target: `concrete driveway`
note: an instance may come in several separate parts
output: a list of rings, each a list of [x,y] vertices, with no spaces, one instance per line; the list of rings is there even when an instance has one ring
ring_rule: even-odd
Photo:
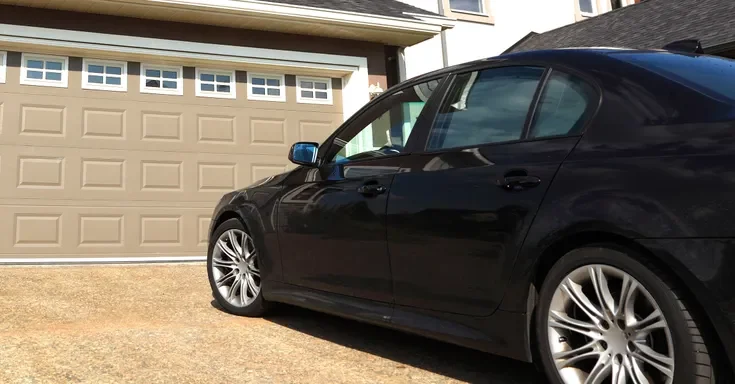
[[[0,383],[236,383],[421,383],[476,382],[524,384],[542,382],[533,372],[532,366],[442,343],[291,307],[282,307],[268,319],[252,319],[228,315],[213,305],[204,264],[172,265],[53,267],[0,267]]]

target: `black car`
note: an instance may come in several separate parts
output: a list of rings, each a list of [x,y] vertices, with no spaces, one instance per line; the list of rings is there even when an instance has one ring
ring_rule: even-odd
[[[679,51],[588,48],[515,53],[447,68],[399,84],[366,105],[323,143],[295,143],[288,158],[300,167],[225,195],[215,208],[210,235],[207,271],[215,299],[228,313],[258,317],[277,301],[415,333],[519,360],[537,362],[552,383],[715,383],[730,377],[735,359],[735,60]]]

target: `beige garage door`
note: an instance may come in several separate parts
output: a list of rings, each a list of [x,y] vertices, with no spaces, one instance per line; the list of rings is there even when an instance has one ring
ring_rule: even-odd
[[[343,121],[340,79],[331,79],[332,105],[297,103],[296,76],[285,73],[286,101],[257,101],[248,99],[248,68],[236,67],[236,99],[196,96],[196,68],[183,66],[183,95],[142,94],[140,78],[141,62],[127,62],[127,91],[83,90],[82,79],[95,73],[83,73],[83,58],[70,57],[64,65],[69,68],[66,88],[22,84],[22,65],[30,56],[8,51],[6,80],[0,87],[0,258],[45,257],[197,256],[206,254],[207,230],[213,207],[222,194],[291,167],[286,157],[289,144],[301,140],[321,141]],[[43,79],[58,79],[56,63],[46,63],[38,71]],[[115,68],[102,75],[103,81],[117,85]],[[159,87],[170,79],[160,73]]]

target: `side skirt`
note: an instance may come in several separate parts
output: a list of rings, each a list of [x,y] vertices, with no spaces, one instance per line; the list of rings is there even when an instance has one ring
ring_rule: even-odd
[[[526,331],[527,317],[525,313],[504,312],[499,310],[489,317],[472,317],[394,305],[325,292],[278,282],[270,281],[263,286],[264,298],[269,301],[284,303],[312,310],[406,332],[526,362],[530,362],[532,358],[528,348],[529,344]]]

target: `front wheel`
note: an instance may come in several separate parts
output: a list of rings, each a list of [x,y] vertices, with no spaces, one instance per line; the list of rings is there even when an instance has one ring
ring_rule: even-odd
[[[230,219],[221,224],[214,232],[209,245],[207,264],[209,282],[215,299],[220,306],[230,313],[243,316],[262,316],[266,310],[267,304],[262,297],[261,284],[260,259],[252,238],[248,234],[243,224],[237,219]]]
[[[576,249],[563,256],[550,270],[542,286],[536,316],[538,344],[540,350],[541,362],[548,378],[553,382],[566,384],[631,383],[669,384],[674,383],[710,384],[714,383],[709,355],[698,326],[682,301],[668,284],[655,272],[630,255],[604,246]]]

